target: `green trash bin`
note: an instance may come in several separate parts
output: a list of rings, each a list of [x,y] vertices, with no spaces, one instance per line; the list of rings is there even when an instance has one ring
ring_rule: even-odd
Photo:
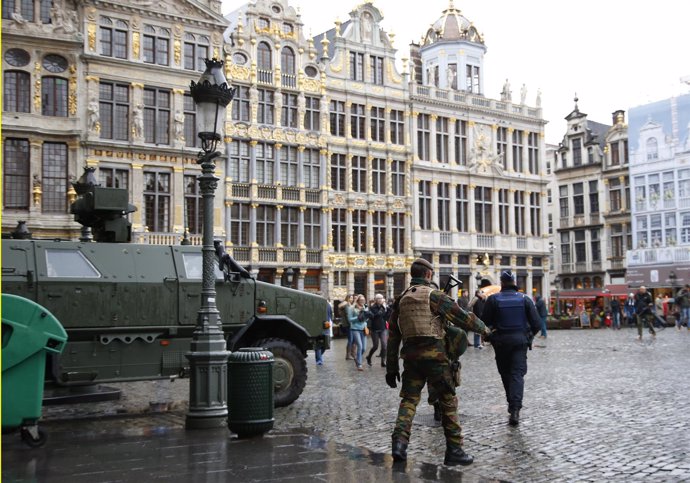
[[[36,447],[45,443],[45,434],[38,428],[37,423],[41,416],[46,362],[46,354],[51,353],[61,354],[68,336],[58,320],[46,309],[40,305],[23,297],[2,293],[2,430],[21,429],[21,437],[29,446]]]
[[[274,424],[273,369],[274,358],[271,352],[263,348],[243,348],[230,354],[228,361],[228,427],[241,438],[260,435],[272,429]]]

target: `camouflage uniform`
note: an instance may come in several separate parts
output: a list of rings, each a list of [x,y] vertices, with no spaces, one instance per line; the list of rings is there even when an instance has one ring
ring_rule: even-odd
[[[427,383],[438,396],[442,411],[442,422],[447,443],[456,446],[462,446],[462,436],[457,414],[457,399],[455,395],[455,386],[443,336],[439,337],[409,337],[404,339],[399,324],[401,300],[416,286],[430,286],[429,282],[420,278],[413,278],[411,286],[395,302],[390,320],[389,335],[389,343],[387,351],[387,372],[391,374],[399,372],[398,352],[401,344],[400,356],[403,360],[402,387],[400,393],[401,400],[393,434],[394,439],[409,441],[412,423],[423,388]],[[488,334],[489,330],[481,320],[461,309],[450,297],[440,290],[431,290],[429,294],[429,309],[432,316],[438,316],[441,325],[440,330],[444,335],[448,324],[458,326],[466,330]],[[455,332],[455,340],[461,343],[463,334]]]

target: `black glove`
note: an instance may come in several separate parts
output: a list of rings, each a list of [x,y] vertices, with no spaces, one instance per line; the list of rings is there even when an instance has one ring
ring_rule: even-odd
[[[400,373],[398,372],[393,372],[391,373],[386,373],[385,377],[387,385],[392,388],[397,388],[396,380],[400,382]]]

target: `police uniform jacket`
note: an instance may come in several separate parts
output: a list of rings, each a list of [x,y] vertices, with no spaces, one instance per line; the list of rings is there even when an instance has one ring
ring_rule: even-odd
[[[541,330],[541,322],[535,306],[531,298],[517,291],[517,286],[507,286],[502,288],[500,293],[489,297],[486,302],[482,314],[482,319],[488,327],[494,331],[491,337],[492,343],[513,345],[522,344],[527,344],[534,335]]]

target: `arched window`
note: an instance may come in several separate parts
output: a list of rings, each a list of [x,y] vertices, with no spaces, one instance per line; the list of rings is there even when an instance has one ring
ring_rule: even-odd
[[[576,289],[582,289],[583,287],[583,285],[581,279],[576,277],[573,282],[575,290]]]
[[[260,42],[257,48],[257,65],[258,69],[263,70],[272,70],[272,66],[271,49],[268,43],[264,42]]]
[[[281,69],[283,74],[291,75],[295,75],[295,55],[293,50],[289,47],[283,47],[281,54]]]
[[[602,280],[601,277],[597,276],[596,275],[593,279],[593,288],[602,288],[603,286]]]
[[[60,77],[52,77],[44,76],[41,83],[42,114],[48,116],[67,117],[68,97],[68,80]]]
[[[591,281],[592,280],[588,277],[585,277],[583,281],[583,288],[588,289],[592,288]]]
[[[572,289],[572,283],[570,278],[565,278],[563,281],[563,288],[564,290],[568,290]]]
[[[4,76],[4,111],[13,112],[30,112],[30,98],[31,82],[29,73],[22,71],[5,71]]]
[[[658,159],[658,144],[657,139],[652,137],[647,140],[646,144],[647,156],[647,160],[654,160]]]

